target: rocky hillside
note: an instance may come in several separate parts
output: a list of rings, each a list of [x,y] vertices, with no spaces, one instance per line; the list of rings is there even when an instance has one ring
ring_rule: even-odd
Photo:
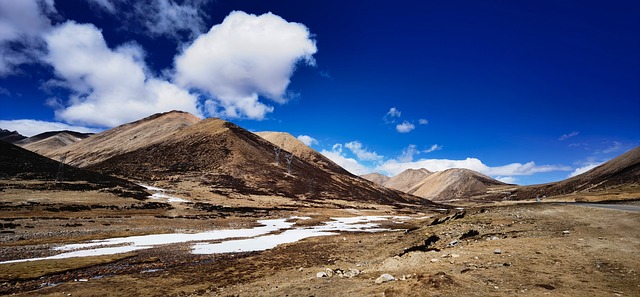
[[[436,201],[448,201],[472,197],[472,196],[486,193],[488,186],[505,185],[505,184],[490,177],[472,170],[459,168],[453,168],[431,174],[413,187],[407,192],[414,195],[430,199]]]
[[[255,134],[267,140],[273,144],[301,159],[317,165],[321,168],[330,172],[341,174],[349,174],[347,171],[326,157],[306,145],[290,134],[285,132],[256,132]],[[282,152],[279,157],[281,162],[286,162],[284,154]]]
[[[413,187],[423,181],[424,179],[433,174],[433,173],[423,168],[418,169],[408,169],[393,177],[392,177],[386,182],[383,185],[390,188],[405,192],[409,192]]]
[[[212,192],[224,194],[234,193],[282,196],[299,199],[333,199],[350,200],[384,204],[395,204],[402,203],[430,205],[430,201],[400,192],[388,189],[352,175],[340,168],[332,168],[332,161],[323,168],[307,160],[309,156],[293,156],[290,166],[282,156],[277,164],[274,152],[278,149],[274,144],[232,123],[213,118],[202,120],[182,111],[159,114],[94,135],[82,141],[55,151],[52,156],[67,154],[69,163],[108,174],[144,181],[193,182],[210,188]]]
[[[0,190],[4,187],[8,187],[27,186],[31,189],[37,189],[40,187],[49,187],[60,190],[68,189],[77,190],[92,190],[105,189],[116,194],[127,197],[132,197],[140,199],[145,199],[148,195],[144,188],[128,181],[122,179],[104,175],[99,173],[66,165],[61,168],[59,162],[40,155],[17,146],[6,142],[0,141]],[[17,183],[17,181],[31,181],[27,184]],[[54,184],[57,179],[60,182]]]
[[[389,179],[390,181],[390,177],[381,174],[376,172],[373,173],[362,175],[360,177],[368,180],[375,183],[380,185],[384,185]]]
[[[51,153],[56,150],[68,145],[70,145],[87,138],[94,133],[82,133],[64,130],[65,131],[56,131],[46,132],[27,138],[21,140],[14,143],[24,148],[42,155],[46,155]]]
[[[4,141],[10,143],[14,143],[23,139],[27,138],[27,137],[20,134],[16,131],[11,131],[3,129],[0,129],[0,141]]]

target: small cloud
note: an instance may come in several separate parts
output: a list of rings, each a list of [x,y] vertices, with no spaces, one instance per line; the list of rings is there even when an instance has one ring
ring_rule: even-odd
[[[416,145],[410,144],[407,148],[403,149],[401,154],[398,158],[398,161],[403,162],[409,162],[413,161],[414,155],[416,155],[420,153],[419,149],[418,151]]]
[[[443,149],[442,148],[442,146],[436,144],[432,145],[429,149],[422,151],[425,153],[429,153]]]
[[[577,131],[573,131],[573,132],[566,134],[563,135],[557,140],[562,141],[576,136],[580,133]]]
[[[342,153],[342,144],[336,144],[332,147],[331,151],[323,150],[320,153],[351,173],[357,175],[361,175],[366,174],[372,172],[371,169],[361,164],[356,160],[352,158],[348,158]]]
[[[374,152],[370,152],[365,147],[364,149],[362,143],[356,141],[351,141],[353,142],[346,143],[345,146],[349,149],[356,155],[358,159],[366,161],[378,161],[383,159],[384,157]]]
[[[330,71],[319,71],[319,75],[330,80],[332,80],[333,79],[329,72]]]
[[[300,135],[296,137],[298,138],[297,139],[303,143],[308,146],[311,146],[319,143],[317,140],[307,135]]]
[[[425,125],[429,124],[429,121],[426,119],[420,119],[418,121],[420,126],[421,125]]]
[[[383,120],[387,123],[393,123],[395,122],[395,118],[399,118],[401,116],[401,112],[395,107],[391,107],[388,112],[387,112],[383,118]]]
[[[0,95],[11,96],[11,92],[7,89],[3,87],[0,87]]]
[[[517,182],[517,178],[510,176],[499,176],[494,178],[497,180],[506,183],[511,184],[515,184]]]
[[[617,141],[613,141],[613,143],[608,147],[602,150],[598,151],[598,153],[602,153],[607,154],[618,152],[623,150],[624,148],[623,144]]]
[[[579,175],[588,171],[604,163],[605,162],[599,162],[601,163],[596,163],[590,164],[577,168],[572,172],[568,175],[569,178],[572,177]]]
[[[396,130],[400,133],[407,133],[415,129],[415,125],[406,121],[403,122],[403,123],[396,125]]]

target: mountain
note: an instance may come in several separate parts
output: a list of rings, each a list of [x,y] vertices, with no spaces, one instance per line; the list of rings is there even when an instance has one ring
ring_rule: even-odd
[[[62,155],[67,154],[67,163],[82,167],[97,164],[111,158],[162,142],[165,138],[170,137],[176,132],[200,121],[198,117],[186,112],[173,111],[168,113],[158,114],[130,123],[122,125],[98,134],[93,135],[85,139],[80,143],[76,143],[56,150],[45,155],[54,159],[58,159]]]
[[[405,192],[409,192],[413,187],[422,181],[427,177],[433,174],[433,173],[423,168],[418,169],[408,169],[393,177],[392,177],[386,182],[383,185],[390,188]]]
[[[380,174],[380,173],[375,172],[373,173],[362,175],[360,177],[368,180],[375,183],[380,185],[384,185],[390,178],[390,177]]]
[[[26,187],[32,189],[36,189],[39,187],[52,187],[52,185],[47,185],[46,182],[52,182],[57,180],[64,181],[56,184],[55,189],[92,190],[105,189],[118,195],[128,197],[134,197],[139,199],[143,199],[149,195],[142,187],[128,181],[83,169],[76,168],[72,166],[64,165],[61,170],[59,162],[53,160],[10,143],[0,141],[0,180],[5,180],[6,182],[0,183],[1,186],[12,187]],[[31,181],[28,183],[21,183],[18,181]]]
[[[66,154],[68,163],[107,174],[145,181],[166,181],[189,188],[194,184],[208,188],[210,192],[226,195],[233,193],[282,196],[295,199],[316,200],[336,199],[385,204],[398,204],[403,203],[433,205],[430,201],[377,185],[352,175],[340,168],[333,168],[332,162],[325,162],[324,168],[309,161],[318,156],[307,155],[304,149],[298,151],[301,157],[294,155],[289,166],[282,155],[279,163],[275,163],[275,153],[278,147],[259,136],[229,122],[214,118],[202,120],[188,113],[174,111],[155,115],[92,136],[82,141],[62,148],[49,155],[54,157]]]
[[[504,183],[496,180],[490,177],[472,170],[459,168],[454,168],[434,173],[428,176],[407,191],[408,193],[435,201],[447,201],[471,197],[475,195],[486,193],[488,186],[507,185]]]
[[[255,134],[265,139],[275,145],[291,153],[295,156],[306,161],[317,165],[323,169],[332,172],[340,174],[348,174],[347,171],[323,155],[312,149],[300,141],[291,134],[283,132],[255,132]],[[280,154],[280,158],[281,162],[285,162],[284,155]]]
[[[4,141],[10,143],[14,143],[23,139],[27,138],[27,137],[20,134],[16,131],[11,131],[3,129],[0,129],[0,141]]]
[[[582,192],[605,190],[611,187],[633,184],[640,185],[640,146],[639,146],[586,172],[559,182],[545,184],[520,187],[512,195],[519,199],[531,199],[540,196],[551,196]]]
[[[13,143],[34,152],[44,155],[48,154],[59,148],[75,143],[93,135],[93,133],[82,133],[64,130],[65,131],[56,131],[46,132],[27,138],[21,140]]]

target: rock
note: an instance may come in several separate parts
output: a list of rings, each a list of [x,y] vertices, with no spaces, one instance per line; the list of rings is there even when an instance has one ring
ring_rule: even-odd
[[[454,240],[452,241],[447,245],[452,246],[453,246],[457,245],[459,241],[458,240]]]
[[[383,274],[374,281],[376,282],[374,283],[379,284],[387,282],[394,281],[395,279],[396,278],[389,274]]]
[[[324,272],[318,272],[316,275],[316,277],[321,278],[326,277],[330,277]]]
[[[325,275],[326,273],[327,277],[332,277],[334,275],[334,271],[332,269],[328,268],[325,269]]]
[[[438,259],[434,258],[430,260],[433,264],[434,263],[441,261]]]
[[[565,229],[562,233],[564,234],[562,235],[569,235],[570,233],[570,231],[566,230]]]
[[[451,257],[454,258],[458,258],[461,256],[458,254],[451,254]]]
[[[343,276],[349,278],[355,277],[361,273],[360,270],[356,269],[349,269],[343,273]]]
[[[496,249],[495,251],[494,249],[494,254],[501,254],[504,252],[500,249]]]

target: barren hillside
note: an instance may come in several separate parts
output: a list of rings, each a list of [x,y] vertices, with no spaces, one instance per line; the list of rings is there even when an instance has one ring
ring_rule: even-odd
[[[26,149],[43,155],[47,155],[58,149],[78,142],[94,134],[91,133],[81,133],[72,131],[68,131],[57,131],[45,132],[13,143]]]
[[[361,177],[375,183],[381,185],[383,185],[391,178],[389,177],[376,172],[372,173],[359,176]]]
[[[342,174],[349,174],[347,171],[324,156],[306,145],[290,134],[285,132],[256,132],[255,134],[267,140],[273,144],[301,159],[317,165],[323,169],[332,172]],[[280,160],[284,161],[284,152],[280,156]]]
[[[385,182],[383,186],[405,192],[409,192],[413,187],[422,181],[427,177],[434,174],[426,169],[422,168],[420,169],[408,169],[395,176],[390,178],[387,182]]]
[[[445,201],[463,198],[468,198],[478,194],[484,194],[488,186],[505,185],[505,184],[480,173],[467,169],[457,168],[453,168],[443,171],[437,172],[427,177],[408,191],[408,193],[436,201]]]

